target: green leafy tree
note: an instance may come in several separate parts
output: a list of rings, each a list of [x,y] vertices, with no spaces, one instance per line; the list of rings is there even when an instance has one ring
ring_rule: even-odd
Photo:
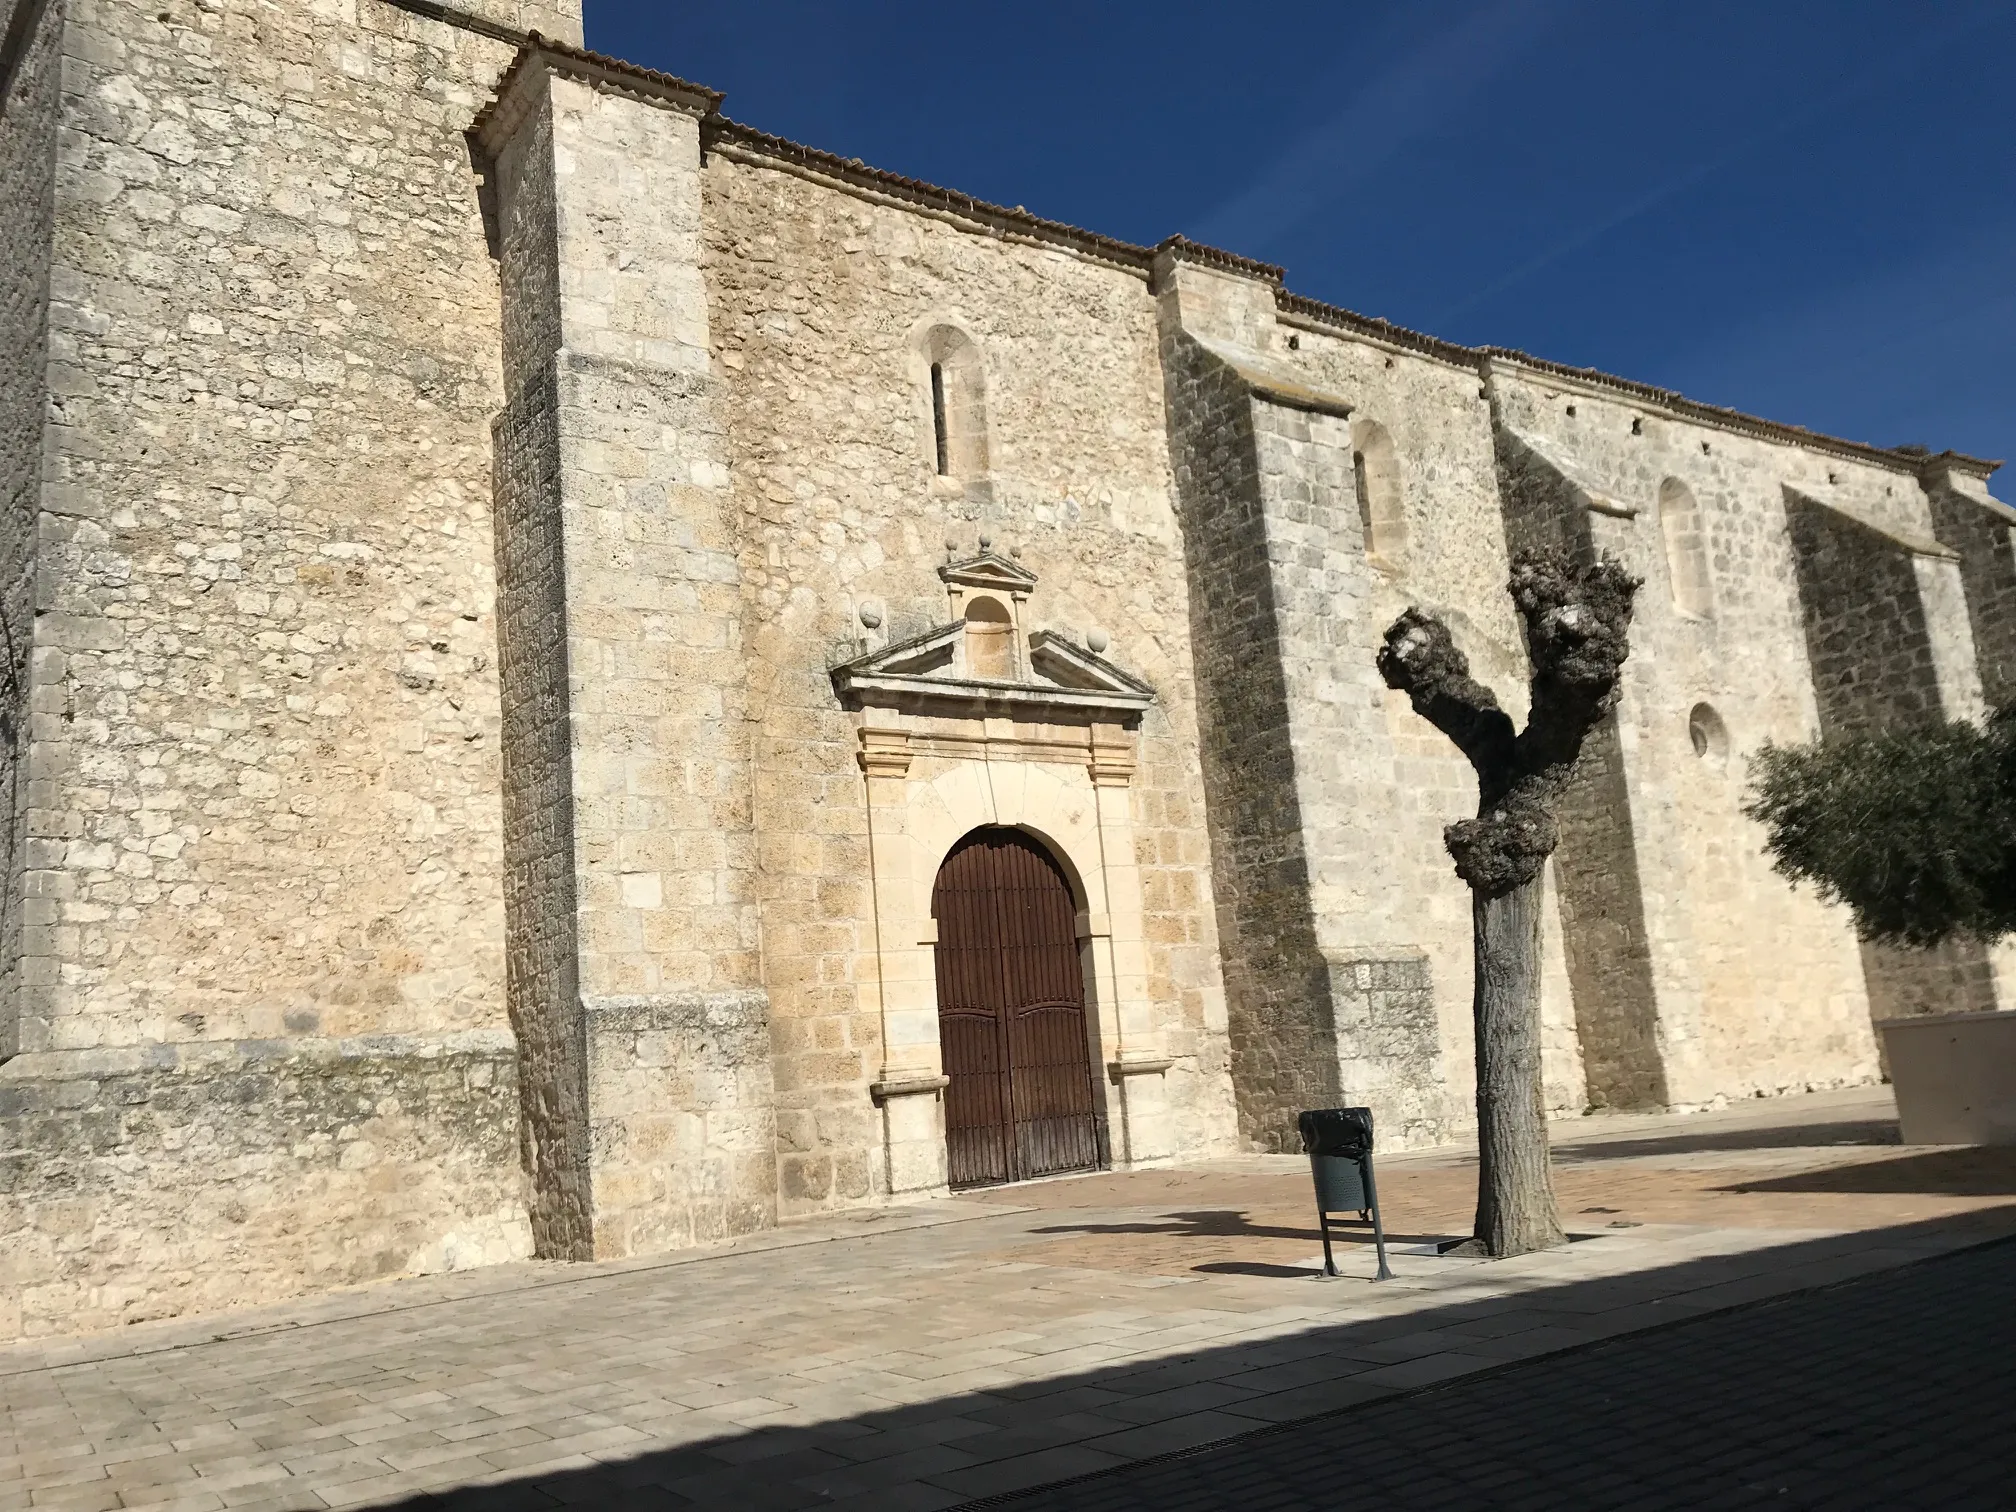
[[[1980,726],[1962,722],[1880,732],[1795,747],[1765,746],[1752,761],[1746,814],[1764,824],[1775,869],[1792,880],[1813,883],[1824,898],[1850,906],[1864,940],[1929,948],[1954,935],[1988,939],[2016,931],[2016,703]]]

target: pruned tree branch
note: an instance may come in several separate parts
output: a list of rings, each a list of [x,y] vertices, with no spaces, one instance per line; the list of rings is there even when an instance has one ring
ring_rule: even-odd
[[[1442,622],[1418,608],[1408,608],[1387,632],[1376,664],[1388,686],[1406,692],[1416,713],[1427,719],[1467,756],[1480,775],[1509,767],[1514,754],[1515,728],[1488,687],[1470,678],[1468,661]]]
[[[1524,622],[1532,674],[1528,727],[1519,735],[1517,765],[1522,774],[1535,775],[1572,766],[1588,732],[1616,703],[1622,666],[1628,654],[1628,634],[1635,594],[1642,583],[1607,556],[1586,567],[1574,566],[1557,554],[1521,555],[1514,563],[1509,589]]]
[[[1509,588],[1524,622],[1532,671],[1530,713],[1526,729],[1517,733],[1490,689],[1470,678],[1468,662],[1443,623],[1416,607],[1405,611],[1387,631],[1377,665],[1388,686],[1407,693],[1414,709],[1449,737],[1474,766],[1480,787],[1479,816],[1447,826],[1444,840],[1464,881],[1487,896],[1501,896],[1536,877],[1559,842],[1558,827],[1549,811],[1590,730],[1615,703],[1638,581],[1607,556],[1585,567],[1553,552],[1533,552],[1515,558]]]

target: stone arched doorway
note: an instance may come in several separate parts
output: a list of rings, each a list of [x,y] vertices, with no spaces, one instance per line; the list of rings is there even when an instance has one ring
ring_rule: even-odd
[[[938,924],[935,954],[940,1045],[945,1076],[945,1123],[950,1184],[958,1189],[1100,1167],[1105,1143],[1095,1096],[1074,893],[1056,858],[1026,831],[990,826],[968,833],[947,855],[934,885],[932,911]]]

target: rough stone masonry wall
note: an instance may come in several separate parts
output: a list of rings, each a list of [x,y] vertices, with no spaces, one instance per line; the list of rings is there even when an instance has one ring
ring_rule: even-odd
[[[1633,1020],[1623,1072],[1648,1074],[1643,1032],[1651,1030],[1657,1082],[1622,1082],[1625,1092],[1683,1106],[1867,1081],[1876,1070],[1856,956],[1844,919],[1771,872],[1759,828],[1740,814],[1748,757],[1766,738],[1788,744],[1812,738],[1815,714],[1792,546],[1784,527],[1783,485],[1798,481],[1904,514],[1916,494],[1911,476],[1701,426],[1506,363],[1493,363],[1492,385],[1503,427],[1533,440],[1574,477],[1568,492],[1594,548],[1614,555],[1642,579],[1614,730],[1591,753],[1612,785],[1601,830],[1583,830],[1600,856],[1575,919],[1602,971],[1627,969],[1605,939],[1634,908],[1642,912],[1642,964],[1655,1012]],[[1698,506],[1709,603],[1700,615],[1681,608],[1660,510],[1666,496],[1683,486]],[[1690,730],[1691,715],[1705,703],[1727,735],[1697,755]],[[1578,996],[1578,1011],[1607,1002],[1600,993]]]
[[[40,626],[52,710],[36,741],[50,800],[37,822],[64,846],[49,868],[63,893],[62,931],[50,941],[62,980],[38,997],[33,1047],[481,1027],[500,1023],[496,696],[489,529],[489,416],[496,404],[496,292],[461,130],[505,49],[374,3],[349,27],[294,6],[80,3],[70,6],[52,322],[57,381]]]
[[[858,604],[880,600],[891,640],[944,623],[950,610],[935,568],[988,535],[1038,576],[1027,628],[1049,625],[1080,639],[1095,626],[1111,636],[1110,658],[1156,687],[1159,702],[1144,716],[1129,794],[1145,912],[1149,998],[1163,1049],[1174,1154],[1220,1153],[1233,1139],[1188,627],[1190,617],[1168,469],[1153,303],[1138,275],[1052,249],[1023,245],[807,177],[724,145],[709,153],[703,184],[704,264],[741,541],[766,985],[771,994],[782,1206],[796,1212],[870,1198],[881,1122],[866,1090],[884,1065],[878,1016],[866,1009],[875,961],[864,782],[851,720],[838,706],[826,669],[862,650]],[[980,479],[937,478],[923,331],[952,324],[979,349],[990,470]]]
[[[1786,518],[1795,547],[1822,739],[1933,723],[1973,711],[1948,709],[1942,695],[1938,647],[1918,560],[1895,539],[1808,496],[1794,494],[1786,503]],[[1978,942],[1952,941],[1929,951],[1863,944],[1861,948],[1870,1013],[1877,1021],[1926,1013],[1988,1011],[1997,1006],[1993,968],[1989,954]],[[1948,634],[1965,626],[1941,625]]]
[[[1624,762],[1614,713],[1590,733],[1575,771],[1555,810],[1562,838],[1552,864],[1559,892],[1566,960],[1590,1106],[1611,1108],[1662,1107],[1670,1101],[1658,1032],[1658,1009]],[[1506,427],[1494,428],[1499,489],[1512,550],[1552,549],[1582,560],[1594,552],[1587,500]]]
[[[58,912],[28,953],[24,1025],[25,1073],[77,1086],[85,1053],[120,1046],[176,1046],[169,1082],[239,1042],[372,1038],[374,1074],[408,1121],[381,1168],[335,1162],[311,1181],[274,1166],[272,1207],[336,1217],[320,1240],[338,1251],[387,1222],[416,1260],[469,1221],[458,1195],[519,1181],[509,1141],[464,1139],[452,1094],[430,1089],[443,1043],[504,1028],[489,418],[498,405],[497,296],[464,131],[510,49],[372,1],[269,6],[246,0],[73,0],[67,6],[50,314],[52,398],[38,593],[33,884]],[[57,1203],[50,1125],[0,1210],[0,1260],[16,1280],[132,1314],[219,1296],[157,1274],[160,1298],[128,1302],[118,1249],[159,1240],[195,1269],[231,1251],[232,1301],[257,1302],[322,1284],[294,1247],[186,1223],[181,1195],[205,1155],[191,1093],[155,1099],[162,1131],[148,1179],[81,1206]],[[236,1083],[246,1141],[301,1119],[331,1084],[284,1053],[271,1072]],[[465,1185],[426,1176],[461,1152],[488,1174]]]
[[[18,1050],[24,915],[30,906],[43,912],[38,924],[46,927],[53,903],[25,898],[26,826],[30,795],[25,779],[35,584],[34,580],[48,380],[48,295],[55,207],[54,180],[60,93],[60,52],[64,6],[16,0],[0,14],[0,36],[23,36],[0,114],[0,279],[0,1060]]]
[[[505,401],[493,424],[495,511],[507,1008],[523,1061],[519,1082],[523,1163],[531,1184],[531,1225],[538,1254],[559,1257],[592,1253],[587,1048],[580,993],[567,647],[566,569],[561,512],[558,351],[562,341],[551,103],[544,94],[493,166]]]
[[[516,1155],[515,1053],[509,1035],[491,1029],[439,1037],[416,1054],[396,1037],[190,1043],[21,1056],[0,1067],[0,1115],[7,1146],[0,1158],[0,1339],[84,1332],[410,1274],[467,1268],[522,1258],[529,1240]]]
[[[2016,704],[2016,514],[1988,498],[1984,484],[1949,476],[1935,480],[1928,492],[1934,529],[1940,542],[1958,553],[1984,701],[1992,709]]]
[[[1335,594],[1333,698],[1340,759],[1328,778],[1334,837],[1315,866],[1320,914],[1332,954],[1390,960],[1401,976],[1420,969],[1400,964],[1421,958],[1432,981],[1440,1045],[1435,1078],[1415,1081],[1416,1139],[1445,1138],[1471,1124],[1474,1054],[1470,893],[1456,875],[1442,837],[1446,824],[1475,814],[1475,774],[1446,738],[1378,679],[1374,660],[1386,627],[1408,606],[1423,606],[1447,622],[1479,678],[1494,688],[1515,719],[1524,716],[1528,671],[1507,583],[1508,549],[1494,466],[1489,410],[1474,366],[1283,320],[1267,334],[1269,355],[1352,404],[1353,447],[1363,449],[1376,426],[1392,446],[1391,504],[1406,526],[1401,550],[1386,545],[1370,556],[1348,518],[1340,521],[1349,591]],[[1542,1010],[1544,1094],[1550,1108],[1579,1113],[1588,1101],[1551,874],[1543,910]],[[1352,1034],[1339,1033],[1349,1092]],[[1439,1089],[1446,1104],[1437,1121],[1432,1105]],[[1384,716],[1367,721],[1356,711],[1376,709]]]
[[[1170,412],[1172,456],[1190,574],[1191,634],[1199,681],[1199,718],[1226,984],[1230,1064],[1242,1139],[1251,1147],[1280,1151],[1299,1150],[1296,1110],[1337,1105],[1340,1093],[1337,1032],[1329,966],[1317,946],[1286,675],[1260,479],[1259,414],[1246,384],[1229,367],[1189,338],[1172,317],[1165,328],[1162,358]]]

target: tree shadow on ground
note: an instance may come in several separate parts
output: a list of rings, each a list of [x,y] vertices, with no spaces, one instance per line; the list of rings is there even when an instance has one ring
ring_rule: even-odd
[[[1912,1155],[1742,1181],[1720,1190],[1753,1193],[1909,1194],[1979,1197],[2016,1196],[2016,1147],[2006,1148],[1943,1148]]]
[[[1556,1162],[1572,1164],[1661,1155],[1753,1150],[1875,1146],[1895,1146],[1901,1143],[1897,1121],[1893,1119],[1853,1120],[1745,1130],[1726,1130],[1624,1139],[1589,1139],[1557,1143],[1551,1152]]]
[[[1867,1272],[1873,1250],[1901,1264],[1938,1236],[2004,1237],[2016,1226],[2016,1205],[1953,1219],[1772,1246],[1768,1267],[1744,1255],[1720,1256],[1507,1295],[1465,1296],[1398,1315],[1376,1310],[1392,1295],[1358,1279],[1322,1283],[1302,1272],[1252,1279],[1252,1286],[1277,1288],[1283,1304],[1335,1306],[1335,1321],[1292,1322],[1275,1335],[958,1392],[804,1426],[769,1426],[681,1440],[676,1406],[655,1420],[635,1416],[663,1446],[638,1453],[530,1442],[491,1456],[493,1480],[376,1506],[486,1512],[578,1505],[623,1512],[732,1507],[738,1512],[793,1512],[816,1507],[881,1512],[930,1512],[1342,1412],[1476,1372],[1753,1302],[1784,1287],[1819,1287]],[[1474,1467],[1486,1479],[1433,1506],[1497,1506],[1515,1488],[1534,1506],[1615,1505],[1629,1499],[1614,1485],[1596,1500],[1546,1499],[1553,1471],[1516,1467],[1499,1458]],[[1551,1409],[1514,1434],[1531,1456],[1559,1455],[1580,1417]],[[1473,1263],[1423,1259],[1415,1278],[1456,1264],[1487,1286],[1491,1272]],[[1787,1362],[1774,1357],[1761,1367],[1767,1386]],[[1629,1487],[1635,1495],[1667,1494],[1671,1483]],[[1715,1399],[1713,1380],[1683,1397]],[[1388,1495],[1384,1507],[1430,1505]]]

